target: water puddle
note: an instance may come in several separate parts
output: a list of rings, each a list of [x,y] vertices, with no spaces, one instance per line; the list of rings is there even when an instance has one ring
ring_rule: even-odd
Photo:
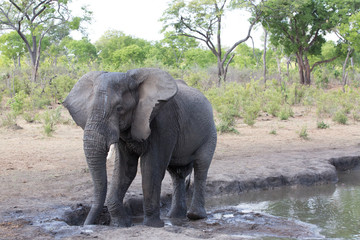
[[[339,183],[335,185],[322,185],[310,187],[283,187],[275,190],[250,192],[234,196],[224,196],[220,198],[212,198],[207,200],[208,218],[203,220],[196,221],[182,220],[175,220],[166,218],[167,209],[170,202],[168,198],[164,204],[162,214],[165,224],[164,230],[172,232],[184,229],[204,232],[214,236],[218,234],[249,239],[253,238],[272,239],[284,238],[307,239],[360,239],[360,169],[339,173]],[[13,209],[4,216],[4,224],[30,225],[41,229],[56,239],[81,235],[90,235],[101,230],[108,231],[110,218],[106,206],[98,221],[98,226],[82,226],[90,207],[82,204],[72,206],[60,206],[46,207],[36,213],[18,209]],[[132,224],[137,225],[142,224],[141,212],[135,211]],[[141,201],[135,200],[136,204],[130,204],[132,210],[141,208]]]
[[[235,206],[243,211],[252,211],[259,212],[273,216],[283,217],[314,225],[321,229],[320,234],[327,239],[360,239],[360,168],[354,170],[338,173],[339,177],[339,182],[335,185],[322,185],[310,187],[284,187],[269,191],[258,191],[246,193],[235,196],[230,196],[214,199],[208,203],[213,207],[221,205],[224,206]]]

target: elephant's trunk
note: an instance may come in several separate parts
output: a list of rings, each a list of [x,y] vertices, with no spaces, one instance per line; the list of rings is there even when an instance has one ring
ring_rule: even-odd
[[[103,208],[106,196],[107,188],[106,155],[107,157],[108,148],[106,139],[102,133],[94,129],[96,129],[95,125],[99,126],[99,123],[87,123],[87,124],[84,130],[84,150],[87,162],[92,178],[94,186],[94,197],[92,206],[90,211],[85,221],[84,225],[89,225],[94,224],[97,218],[101,212]]]

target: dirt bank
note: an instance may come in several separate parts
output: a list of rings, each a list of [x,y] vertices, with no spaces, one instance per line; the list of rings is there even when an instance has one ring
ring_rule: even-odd
[[[140,225],[125,229],[117,229],[104,226],[81,227],[66,225],[62,218],[64,212],[71,211],[70,206],[86,206],[91,203],[92,185],[82,150],[82,130],[74,125],[59,125],[53,137],[43,136],[40,123],[28,124],[19,120],[19,124],[23,129],[13,130],[0,127],[0,239],[42,239],[65,238],[79,239],[96,237],[102,239],[136,239],[182,238],[191,239],[207,238],[214,239],[245,239],[249,236],[272,236],[303,237],[316,236],[316,230],[304,224],[255,213],[245,213],[230,209],[209,209],[209,220],[197,222],[167,223],[166,227],[159,229],[148,228]],[[246,194],[246,191],[269,189],[286,185],[307,185],[336,182],[337,178],[335,166],[342,170],[359,164],[360,148],[360,132],[359,123],[350,121],[349,125],[337,125],[329,119],[323,120],[331,126],[327,129],[317,129],[315,115],[302,108],[295,108],[295,118],[284,121],[265,115],[260,117],[254,127],[245,126],[240,119],[237,125],[238,134],[225,134],[219,135],[217,150],[209,172],[207,188],[208,197],[223,195],[230,193]],[[141,176],[139,172],[127,195],[127,199],[136,199],[141,197]],[[170,177],[166,176],[163,183],[163,195],[168,197],[171,192]],[[307,125],[308,140],[301,139],[298,132]],[[252,224],[249,219],[262,219],[263,224]],[[225,222],[236,217],[244,221]],[[112,169],[112,160],[108,164],[110,178]],[[287,226],[287,229],[279,229],[279,226]],[[64,110],[63,117],[69,118]],[[233,227],[238,232],[230,231]]]

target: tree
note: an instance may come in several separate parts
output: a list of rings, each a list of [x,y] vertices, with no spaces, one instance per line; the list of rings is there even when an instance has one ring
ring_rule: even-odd
[[[4,34],[0,36],[0,51],[2,55],[9,59],[13,61],[14,67],[20,67],[21,65],[21,58],[24,54],[25,52],[25,45],[21,38],[20,37],[15,31],[11,31],[11,32]]]
[[[359,37],[360,25],[360,12],[353,14],[349,19],[349,21],[344,23],[340,25],[339,30],[339,32],[337,32],[339,38],[346,44],[347,54],[345,60],[343,64],[343,85],[345,86],[347,83],[347,77],[346,68],[349,58],[353,53],[355,51],[359,52],[360,50],[360,41]]]
[[[223,53],[221,38],[221,30],[223,17],[226,11],[227,0],[193,0],[189,1],[181,0],[173,0],[169,5],[168,9],[165,11],[161,20],[164,24],[163,32],[170,28],[176,32],[176,34],[196,39],[204,43],[217,58],[218,76],[219,85],[222,80],[226,81],[227,68],[235,55],[230,55],[235,48],[250,37],[251,30],[259,18],[260,12],[255,4],[253,0],[241,0],[235,1],[233,6],[240,7],[248,7],[252,9],[255,17],[251,21],[247,36],[243,39],[236,42]]]
[[[190,49],[198,47],[199,44],[197,43],[195,39],[177,35],[175,32],[167,32],[165,33],[165,37],[161,42],[161,43],[164,47],[168,47],[172,50],[174,57],[175,58],[177,67],[179,67],[180,66],[180,62],[184,60],[184,53]]]
[[[101,60],[105,67],[110,67],[110,70],[116,70],[123,64],[134,64],[143,63],[151,47],[151,44],[145,40],[126,35],[120,31],[108,31],[97,41],[95,45],[99,52],[99,56]]]
[[[263,16],[261,20],[263,25],[270,33],[270,40],[273,45],[282,45],[287,56],[295,53],[298,65],[301,84],[311,84],[311,73],[316,66],[325,63],[330,62],[337,58],[336,56],[330,59],[324,59],[310,64],[309,59],[309,55],[320,55],[322,46],[325,42],[325,35],[333,30],[343,22],[347,21],[349,15],[356,9],[355,5],[360,3],[350,0],[268,0],[263,9]]]
[[[75,61],[76,62],[82,64],[89,64],[97,58],[97,52],[96,48],[87,38],[83,38],[80,40],[74,40],[70,38],[66,38],[62,43],[62,44],[66,50],[67,55],[70,55]]]
[[[5,30],[14,30],[20,36],[26,47],[29,53],[33,71],[32,79],[35,83],[40,62],[41,48],[44,38],[52,33],[56,33],[57,29],[65,25],[70,29],[78,29],[82,20],[89,20],[89,16],[85,16],[84,18],[77,17],[73,17],[70,10],[68,9],[68,5],[71,0],[11,0],[4,2],[0,5],[0,29]]]

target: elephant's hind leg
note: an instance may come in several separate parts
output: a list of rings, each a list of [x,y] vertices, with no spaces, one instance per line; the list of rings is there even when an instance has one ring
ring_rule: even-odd
[[[211,139],[200,148],[198,150],[196,154],[196,158],[194,162],[194,187],[191,205],[187,214],[187,218],[194,220],[205,218],[207,217],[205,207],[205,196],[206,182],[208,170],[215,150],[216,144],[216,137]]]
[[[168,172],[170,173],[172,179],[173,185],[173,192],[172,199],[171,208],[168,214],[169,218],[186,218],[186,213],[187,209],[186,202],[186,188],[185,179],[190,173],[192,169],[192,164],[187,165],[189,166],[181,167],[173,167],[169,166],[168,168]]]

